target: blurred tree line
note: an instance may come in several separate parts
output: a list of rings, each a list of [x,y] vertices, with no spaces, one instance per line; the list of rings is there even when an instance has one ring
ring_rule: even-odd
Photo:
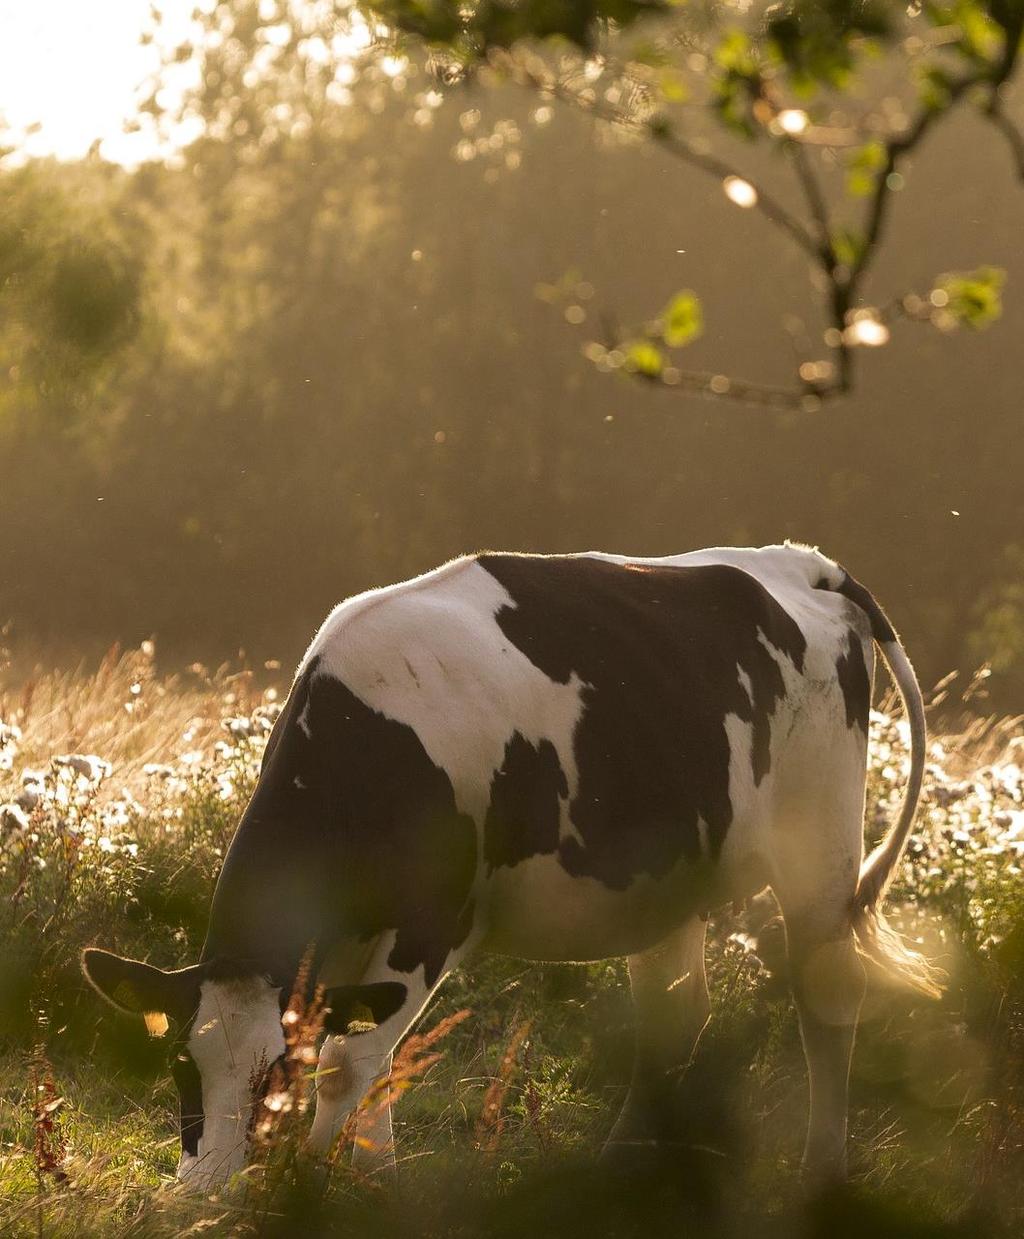
[[[925,680],[990,660],[998,705],[1024,703],[1024,610],[1020,403],[1013,344],[1022,334],[1021,194],[997,127],[970,113],[949,122],[915,160],[913,184],[888,221],[886,288],[863,287],[871,304],[982,260],[1009,272],[1006,315],[979,338],[922,330],[906,348],[875,350],[853,396],[816,411],[719,404],[599,372],[592,347],[691,286],[700,289],[702,333],[681,331],[695,364],[708,373],[754,372],[782,386],[798,353],[812,355],[823,324],[806,317],[807,256],[781,246],[756,212],[737,212],[713,181],[681,175],[663,145],[624,140],[506,75],[486,86],[472,73],[453,90],[431,55],[397,44],[367,50],[371,28],[332,4],[305,4],[291,25],[280,2],[234,0],[213,7],[195,44],[176,53],[202,67],[186,105],[203,119],[205,133],[176,159],[127,172],[99,158],[0,167],[0,617],[14,620],[14,644],[84,649],[155,634],[168,659],[215,659],[244,645],[254,656],[293,659],[334,600],[480,547],[670,553],[703,545],[799,539],[818,543],[871,585],[899,623]],[[771,150],[744,151],[759,186],[778,193],[786,170]],[[165,108],[157,91],[147,106],[159,121]]]

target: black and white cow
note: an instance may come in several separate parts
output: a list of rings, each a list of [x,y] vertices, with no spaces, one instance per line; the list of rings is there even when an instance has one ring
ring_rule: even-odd
[[[788,544],[757,549],[714,549],[655,560],[593,553],[552,557],[491,553],[462,558],[416,579],[360,595],[339,605],[314,637],[268,745],[257,787],[234,837],[214,894],[208,937],[199,963],[172,973],[91,948],[82,957],[86,976],[110,1002],[130,1012],[167,1014],[179,1035],[173,1070],[181,1094],[181,1177],[204,1188],[243,1166],[254,1066],[284,1052],[281,1012],[308,943],[317,943],[316,968],[330,1007],[311,1142],[326,1151],[448,971],[480,949],[549,962],[627,956],[638,1029],[633,1084],[612,1142],[656,1136],[656,1105],[667,1072],[687,1062],[710,1013],[703,961],[706,914],[715,906],[771,887],[781,905],[810,1078],[810,1116],[804,1166],[815,1176],[843,1173],[848,1070],[865,977],[859,952],[875,955],[928,989],[928,969],[887,928],[877,909],[908,835],[920,786],[926,737],[921,696],[912,668],[887,618],[866,589],[818,551]],[[903,811],[877,849],[862,859],[868,715],[877,642],[900,690],[910,722],[913,757]],[[391,1116],[384,1114],[367,1145],[388,1146]],[[369,1031],[342,1037],[357,1009]]]

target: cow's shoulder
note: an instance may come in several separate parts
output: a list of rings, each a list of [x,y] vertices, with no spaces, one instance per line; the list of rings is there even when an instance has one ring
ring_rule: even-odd
[[[300,664],[300,669],[319,660],[322,667],[329,669],[351,648],[356,651],[395,639],[412,624],[420,621],[425,613],[442,611],[446,608],[476,606],[493,611],[496,601],[485,596],[488,589],[494,593],[494,583],[476,570],[477,556],[462,556],[421,575],[397,583],[368,590],[344,600],[333,609],[317,631]]]

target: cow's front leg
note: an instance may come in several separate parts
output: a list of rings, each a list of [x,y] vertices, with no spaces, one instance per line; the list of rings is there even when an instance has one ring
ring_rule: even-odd
[[[366,1035],[351,1038],[329,1035],[321,1050],[316,1075],[316,1110],[310,1137],[310,1147],[321,1156],[328,1155],[354,1109],[356,1113],[353,1165],[365,1173],[391,1169],[395,1165],[391,1110],[386,1081],[391,1069],[392,1054],[390,1049],[382,1053],[378,1045],[360,1045],[368,1039]]]
[[[706,923],[696,916],[656,947],[627,959],[635,1013],[636,1043],[633,1074],[626,1102],[605,1146],[605,1154],[615,1154],[622,1146],[671,1142],[678,1139],[677,1101],[681,1074],[691,1059],[710,1014],[704,959]]]
[[[322,1049],[317,1074],[317,1105],[310,1137],[311,1148],[323,1156],[330,1152],[349,1117],[358,1108],[353,1166],[367,1173],[395,1166],[389,1091],[386,1086],[394,1049],[419,1016],[448,972],[465,958],[470,949],[469,941],[449,954],[442,969],[427,980],[424,968],[411,973],[395,971],[388,962],[394,945],[392,937],[379,942],[356,984],[327,984],[324,995],[330,1034]]]

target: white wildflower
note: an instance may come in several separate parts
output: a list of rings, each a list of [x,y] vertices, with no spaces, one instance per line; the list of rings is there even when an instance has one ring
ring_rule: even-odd
[[[111,763],[94,754],[65,754],[53,756],[52,762],[55,766],[72,770],[90,783],[97,784],[110,775],[112,770]]]
[[[30,823],[28,818],[22,807],[15,803],[9,803],[0,804],[0,831],[5,833],[10,832],[22,833],[28,831]]]

